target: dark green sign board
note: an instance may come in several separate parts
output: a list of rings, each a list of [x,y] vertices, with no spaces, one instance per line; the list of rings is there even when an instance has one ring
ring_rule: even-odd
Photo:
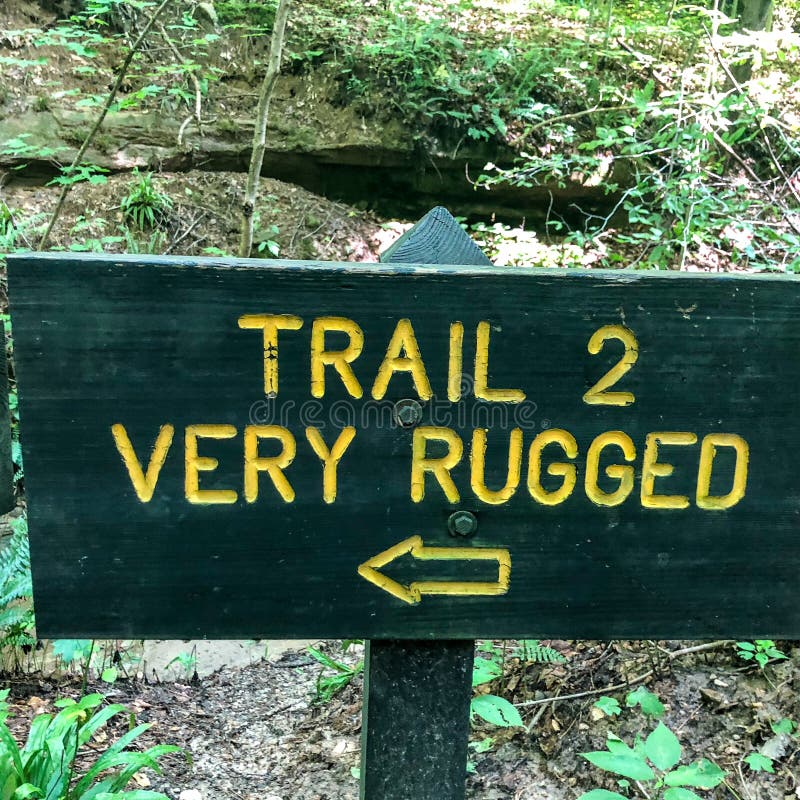
[[[116,258],[52,254],[9,258],[38,629],[44,636],[461,638],[529,636],[687,638],[739,635],[800,636],[800,609],[794,591],[800,559],[800,496],[796,476],[796,390],[800,382],[800,283],[790,278],[461,267],[199,260],[134,256]]]

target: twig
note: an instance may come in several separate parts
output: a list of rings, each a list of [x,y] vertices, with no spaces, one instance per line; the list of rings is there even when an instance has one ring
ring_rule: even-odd
[[[623,105],[600,107],[597,106],[593,108],[549,118],[526,129],[526,136],[539,129],[558,123],[591,115],[597,113],[604,113],[608,112],[629,110],[636,107],[633,103]]]
[[[708,29],[704,24],[703,28],[715,57],[720,66],[737,91],[745,98],[752,109],[759,111],[758,107],[744,88],[734,75],[718,50]],[[787,188],[796,201],[800,202],[800,195],[793,185],[776,156],[768,135],[763,127],[758,125],[759,133],[766,147],[773,164],[783,179]]]
[[[671,660],[684,655],[718,649],[730,644],[735,640],[718,640],[715,641],[689,647],[673,651],[665,651]]]
[[[655,670],[650,670],[627,681],[598,689],[594,689],[567,695],[558,695],[546,698],[519,702],[514,704],[517,707],[529,707],[558,701],[576,699],[603,694],[623,689],[642,682],[655,675]],[[668,657],[670,661],[681,656],[697,652],[701,652],[719,648],[726,645],[730,644],[732,640],[719,640],[669,652]]]
[[[280,71],[287,19],[291,0],[280,0],[275,17],[267,68],[262,87],[258,104],[251,157],[244,197],[238,255],[243,258],[249,257],[253,239],[253,219],[259,180],[266,148],[266,133],[270,102],[277,79]]]
[[[543,703],[540,709],[536,712],[526,730],[530,733],[533,729],[538,723],[545,712],[547,708],[547,705]],[[558,699],[560,694],[561,689],[559,688],[554,698],[549,698],[554,701]]]
[[[192,233],[192,232],[205,217],[205,213],[201,213],[180,236],[175,239],[165,250],[163,254],[166,255],[170,253],[177,245]]]
[[[135,54],[141,47],[147,35],[161,14],[169,4],[171,0],[162,0],[162,2],[152,14],[136,40],[129,50],[119,70],[115,81],[98,118],[65,173],[68,177],[80,165],[87,150],[103,123],[115,99]],[[46,229],[39,242],[37,250],[41,251],[46,247],[53,228],[60,215],[67,197],[72,187],[71,183],[64,183],[56,205]]]
[[[203,134],[202,107],[202,91],[200,83],[194,71],[190,69],[187,71],[195,91],[195,102],[194,113],[187,118],[180,127],[177,142],[180,148],[183,144],[183,138],[186,128],[193,118],[196,120],[201,138]],[[166,29],[163,24],[159,23],[158,28],[162,37],[175,57],[181,64],[188,65],[187,61],[182,55],[175,44],[169,36]]]
[[[576,693],[520,702],[513,704],[517,707],[527,707],[565,700],[577,699],[585,697],[600,695],[609,692],[617,691],[642,682],[654,675],[654,670],[650,670],[640,675],[635,677],[627,681],[598,689],[594,689]]]

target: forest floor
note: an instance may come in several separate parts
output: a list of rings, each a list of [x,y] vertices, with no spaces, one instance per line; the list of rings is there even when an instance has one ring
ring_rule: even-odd
[[[471,734],[467,797],[484,800],[573,800],[592,787],[618,788],[611,776],[588,765],[578,753],[602,749],[609,731],[629,742],[653,729],[657,722],[624,705],[627,692],[642,684],[661,698],[666,709],[662,721],[676,733],[683,747],[682,764],[708,757],[727,772],[726,782],[712,791],[699,791],[704,798],[743,800],[788,800],[800,797],[797,738],[771,730],[780,720],[800,718],[800,649],[780,642],[790,657],[759,671],[737,658],[733,642],[721,643],[709,650],[672,656],[685,642],[549,642],[568,659],[564,664],[538,664],[522,661],[512,643],[506,643],[503,676],[485,687],[512,700],[520,708],[525,728],[500,729],[476,721]],[[111,701],[126,703],[140,722],[153,722],[141,745],[171,742],[184,748],[188,759],[173,755],[165,761],[163,776],[139,773],[137,786],[163,791],[176,800],[353,800],[358,797],[362,678],[358,676],[328,703],[315,700],[321,667],[304,649],[238,668],[224,668],[207,677],[173,682],[121,680],[113,685],[89,682],[89,690],[103,691]],[[11,678],[12,729],[22,739],[33,714],[52,711],[55,698],[80,695],[79,678],[29,675]],[[339,642],[325,642],[320,649],[352,666],[364,656],[360,645],[343,654]],[[775,774],[752,772],[743,759],[754,751],[775,759]],[[621,715],[608,717],[592,705],[602,694],[619,699]],[[113,734],[123,733],[128,720],[120,720]]]

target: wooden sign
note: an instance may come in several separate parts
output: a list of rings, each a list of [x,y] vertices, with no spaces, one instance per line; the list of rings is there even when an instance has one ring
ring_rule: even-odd
[[[8,259],[38,625],[44,636],[461,638],[530,636],[667,638],[800,635],[800,609],[794,591],[800,560],[800,492],[797,479],[796,389],[800,383],[800,284],[792,277],[345,264],[50,254]]]

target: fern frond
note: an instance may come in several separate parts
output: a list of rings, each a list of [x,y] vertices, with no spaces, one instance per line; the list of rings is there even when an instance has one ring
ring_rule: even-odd
[[[0,550],[0,645],[13,645],[30,644],[34,642],[29,632],[34,623],[32,607],[32,585],[26,520],[22,517],[12,521],[12,534]]]
[[[566,657],[552,647],[541,645],[539,640],[521,640],[520,647],[523,658],[528,661],[533,661],[537,663],[564,663],[567,661]]]

